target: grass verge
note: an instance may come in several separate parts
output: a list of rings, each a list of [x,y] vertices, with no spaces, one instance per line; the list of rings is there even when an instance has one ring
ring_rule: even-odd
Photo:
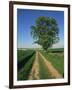
[[[55,53],[47,53],[42,50],[43,51],[39,51],[46,57],[46,59],[50,61],[54,67],[58,70],[61,75],[64,76],[64,55],[61,55],[61,52],[59,56],[59,52],[57,55],[57,53],[53,54]],[[63,53],[62,52],[62,54],[63,54]]]

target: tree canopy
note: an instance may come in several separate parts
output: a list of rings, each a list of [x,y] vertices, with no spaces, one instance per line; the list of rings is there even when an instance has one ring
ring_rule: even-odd
[[[59,30],[57,21],[54,19],[56,18],[50,17],[41,16],[37,18],[35,22],[35,25],[32,25],[31,28],[31,34],[33,38],[35,41],[34,43],[36,43],[42,46],[44,50],[48,51],[47,50],[50,46],[51,48],[51,46],[59,41]]]

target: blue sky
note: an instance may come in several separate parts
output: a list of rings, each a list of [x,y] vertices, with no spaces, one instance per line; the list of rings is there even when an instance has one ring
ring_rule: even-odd
[[[40,16],[44,16],[48,17],[51,16],[49,17],[54,17],[56,20],[58,24],[59,30],[59,35],[60,41],[52,46],[55,48],[60,48],[61,46],[61,49],[64,45],[64,12],[62,11],[57,11],[43,10],[38,10],[24,9],[17,9],[17,47],[20,48],[36,48],[41,47],[39,45],[35,44],[33,44],[34,41],[31,35],[31,28],[30,27],[35,24],[35,20]]]

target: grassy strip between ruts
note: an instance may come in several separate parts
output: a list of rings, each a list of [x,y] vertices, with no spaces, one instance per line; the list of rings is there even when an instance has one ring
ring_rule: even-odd
[[[52,79],[50,72],[49,73],[48,69],[45,64],[43,60],[40,55],[38,55],[39,59],[38,62],[39,60],[39,75],[40,79]]]
[[[22,68],[19,72],[18,70],[18,73],[17,76],[18,74],[17,79],[20,80],[27,80],[28,78],[28,76],[32,67],[33,63],[35,59],[35,52],[33,55],[29,60]]]
[[[61,56],[61,55],[54,53],[56,54],[52,53],[47,53],[42,50],[40,52],[45,56],[47,60],[49,60],[52,64],[59,72],[63,77],[64,75],[64,55]],[[61,53],[60,52],[60,54],[61,54]],[[62,54],[63,54],[63,53],[62,52]]]

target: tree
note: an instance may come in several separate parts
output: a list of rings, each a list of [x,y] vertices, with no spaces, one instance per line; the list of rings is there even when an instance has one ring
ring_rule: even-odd
[[[34,43],[36,43],[42,46],[45,51],[47,51],[49,47],[51,47],[53,44],[58,42],[59,40],[59,30],[57,22],[53,17],[49,17],[41,16],[40,17],[36,19],[35,24],[36,25],[31,26],[31,34],[35,41]]]

